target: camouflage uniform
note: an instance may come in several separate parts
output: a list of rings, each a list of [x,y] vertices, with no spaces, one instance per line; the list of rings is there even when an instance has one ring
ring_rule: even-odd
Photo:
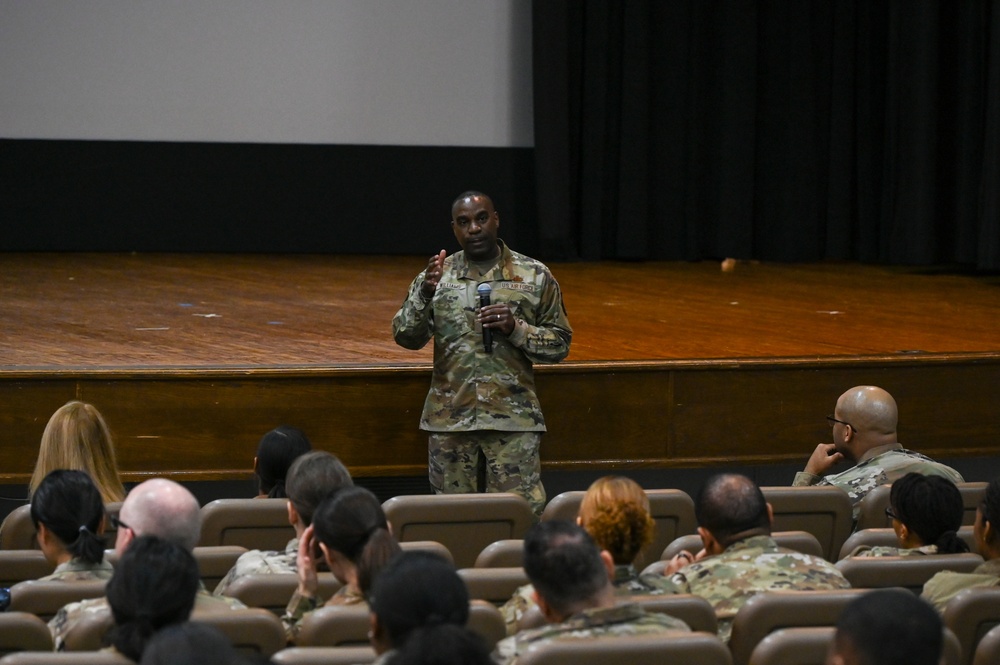
[[[53,638],[56,652],[64,650],[66,640],[84,615],[95,613],[110,614],[111,610],[106,597],[98,597],[68,604],[59,610],[48,625]],[[194,612],[215,612],[225,609],[245,609],[246,605],[234,598],[214,596],[199,582],[199,589],[195,598]]]
[[[646,596],[663,594],[666,590],[672,592],[672,588],[664,577],[660,575],[640,575],[633,565],[615,565],[613,583],[616,596],[624,597],[638,595]],[[526,612],[537,606],[534,599],[534,587],[529,584],[517,589],[511,598],[500,609],[506,624],[508,636],[516,634],[518,630],[518,623]]]
[[[904,556],[931,555],[939,553],[936,545],[932,544],[915,548],[904,548],[892,546],[869,546],[863,545],[856,548],[847,556],[851,557],[860,557],[864,558]]]
[[[634,635],[665,634],[680,632],[690,632],[690,628],[681,620],[664,614],[648,613],[634,602],[605,608],[596,608],[583,611],[558,624],[550,624],[536,629],[526,630],[498,642],[493,653],[493,661],[499,665],[512,665],[530,644],[558,640],[618,636],[623,638]]]
[[[479,449],[492,460],[489,490],[496,491],[518,488],[539,513],[544,505],[544,491],[537,476],[539,435],[546,429],[534,382],[533,363],[556,363],[567,356],[572,335],[558,283],[544,264],[511,250],[500,240],[501,253],[497,264],[483,274],[461,251],[445,258],[443,272],[433,297],[427,301],[420,291],[426,273],[422,272],[411,283],[407,297],[393,319],[394,338],[403,348],[418,349],[434,339],[434,369],[419,428],[432,433],[484,432],[472,443],[467,436],[459,437],[472,452],[442,451],[442,446],[452,446],[456,437],[430,437],[431,485],[438,492],[475,491]],[[476,320],[478,305],[477,286],[484,281],[492,285],[492,302],[509,304],[516,323],[510,336],[495,332],[492,354],[483,350],[481,329]],[[522,465],[529,469],[527,480],[520,478]],[[511,433],[535,433],[518,437]]]
[[[905,449],[898,443],[875,447],[869,450],[862,456],[857,465],[840,473],[823,477],[805,472],[798,472],[793,481],[793,486],[832,485],[840,488],[848,494],[854,506],[854,520],[858,518],[860,501],[866,494],[877,486],[889,484],[911,472],[915,472],[925,475],[936,475],[945,477],[955,483],[965,482],[963,478],[956,470],[918,453]]]
[[[296,591],[291,598],[281,619],[285,629],[287,642],[294,643],[301,628],[302,622],[306,615],[324,605],[345,605],[366,604],[366,600],[358,589],[345,585],[338,590],[329,601],[324,602],[320,596],[305,596]]]
[[[40,581],[74,581],[109,580],[113,574],[114,570],[110,563],[104,560],[96,564],[84,561],[74,556],[71,560],[57,566],[52,574],[37,579]]]
[[[217,595],[223,595],[230,586],[237,580],[247,576],[261,574],[297,574],[297,568],[296,563],[299,545],[299,541],[297,537],[290,540],[283,552],[271,551],[251,550],[241,555],[233,567],[219,583],[213,593]]]
[[[975,587],[991,587],[1000,586],[1000,559],[992,559],[979,566],[971,573],[964,573],[949,571],[942,571],[937,573],[925,583],[921,597],[932,604],[939,612],[943,611],[948,602],[964,589]]]
[[[755,536],[732,543],[723,553],[687,565],[668,578],[674,593],[689,593],[703,597],[714,607],[719,625],[719,637],[728,643],[733,618],[738,610],[755,593],[774,590],[823,590],[849,588],[849,583],[833,565],[821,558],[779,547],[770,536]]]

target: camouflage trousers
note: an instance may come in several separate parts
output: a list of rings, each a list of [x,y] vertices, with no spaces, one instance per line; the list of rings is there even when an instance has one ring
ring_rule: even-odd
[[[503,432],[487,430],[463,432],[429,432],[429,478],[431,487],[435,493],[509,492],[521,495],[528,501],[536,515],[541,515],[547,497],[540,478],[540,462],[539,453],[541,432]],[[485,465],[485,488],[480,489],[478,480],[480,463]]]

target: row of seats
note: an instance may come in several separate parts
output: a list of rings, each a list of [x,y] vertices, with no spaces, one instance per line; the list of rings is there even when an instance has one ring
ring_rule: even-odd
[[[681,662],[731,663],[735,665],[781,665],[821,663],[835,623],[844,607],[866,589],[831,591],[776,592],[754,596],[736,615],[728,649],[714,636],[715,616],[709,603],[695,596],[651,597],[639,600],[651,611],[664,611],[685,620],[696,632],[694,642],[709,655],[691,654]],[[210,623],[227,635],[236,647],[268,656],[287,653],[274,661],[281,663],[341,662],[368,663],[376,656],[367,644],[368,610],[359,606],[322,607],[303,626],[299,648],[286,650],[282,625],[273,613],[258,609],[196,615],[195,620]],[[969,589],[955,598],[945,611],[946,649],[944,662],[950,665],[981,665],[1000,662],[1000,588]],[[561,656],[534,656],[528,662],[551,663],[617,662],[612,653],[637,665],[642,665],[658,654],[661,663],[670,649],[681,649],[680,645],[646,644],[640,649],[634,646],[636,638],[625,640],[590,640],[586,649],[567,645],[550,648]],[[11,612],[0,614],[0,653],[21,649],[32,651],[49,651],[53,645],[46,624],[30,613]],[[492,645],[504,636],[504,622],[497,609],[488,602],[472,601],[468,626]],[[72,650],[93,650],[99,647],[100,635],[109,627],[107,619],[92,626],[78,642],[67,646]],[[7,656],[1,662],[51,662],[45,660],[23,661]],[[594,660],[586,653],[598,650],[605,660]],[[350,655],[350,661],[333,658],[333,654]]]

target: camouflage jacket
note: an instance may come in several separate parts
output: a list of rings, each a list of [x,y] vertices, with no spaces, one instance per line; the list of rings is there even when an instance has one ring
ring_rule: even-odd
[[[392,321],[395,341],[405,348],[418,349],[434,338],[434,365],[430,389],[424,405],[420,428],[427,431],[452,432],[479,430],[516,431],[545,431],[545,424],[535,390],[532,362],[555,363],[568,355],[572,335],[558,283],[544,264],[509,249],[501,240],[501,256],[498,264],[484,275],[468,262],[463,250],[445,258],[443,275],[431,300],[425,300],[421,292],[425,272],[420,273],[411,283],[408,295]],[[485,353],[476,316],[478,305],[477,286],[488,281],[493,288],[491,301],[508,303],[516,320],[515,328],[509,336],[494,333],[492,354]]]
[[[493,653],[493,661],[499,665],[510,665],[517,662],[518,658],[528,645],[552,640],[575,639],[614,636],[626,637],[634,635],[676,632],[690,632],[690,628],[682,621],[666,614],[648,613],[633,602],[606,608],[597,608],[583,611],[558,624],[550,624],[536,629],[526,630],[498,642]]]
[[[114,571],[113,567],[105,559],[96,564],[84,561],[74,556],[71,560],[57,566],[51,574],[41,578],[37,581],[73,581],[106,580],[110,579]]]
[[[668,579],[675,593],[691,593],[705,598],[714,608],[719,624],[719,637],[728,643],[733,618],[738,610],[755,593],[774,590],[820,590],[850,588],[849,583],[835,566],[821,558],[779,547],[770,536],[755,536],[738,541],[727,548],[722,554],[711,556],[683,567]]]
[[[98,597],[68,604],[59,610],[48,625],[53,638],[56,652],[64,650],[67,638],[79,623],[83,616],[93,613],[101,613],[110,615],[111,609],[106,597]],[[214,612],[223,609],[245,609],[246,605],[234,598],[214,596],[199,582],[199,589],[195,598],[194,611]]]
[[[624,597],[638,595],[646,596],[662,594],[671,587],[662,575],[639,575],[633,565],[616,565],[612,582],[617,596]],[[516,634],[518,630],[518,624],[525,612],[536,606],[534,598],[534,587],[529,584],[518,588],[513,595],[500,609],[505,621],[508,636]]]
[[[851,557],[860,557],[864,558],[906,556],[932,555],[938,553],[938,549],[936,545],[932,544],[914,548],[906,548],[891,546],[869,546],[863,545],[856,548],[847,556]]]
[[[905,449],[900,444],[896,443],[873,448],[866,452],[855,466],[842,472],[823,477],[804,472],[798,472],[793,481],[793,486],[824,485],[832,485],[840,488],[848,494],[854,506],[854,520],[858,519],[859,503],[866,494],[877,486],[889,484],[911,472],[942,476],[956,483],[964,482],[963,477],[955,470],[918,453]]]
[[[1000,586],[1000,559],[992,559],[979,566],[971,573],[964,573],[949,571],[942,571],[937,573],[928,581],[924,585],[921,597],[931,603],[939,612],[943,611],[948,602],[960,592],[968,588]]]
[[[218,584],[213,593],[217,595],[223,595],[230,586],[237,580],[250,575],[263,574],[293,574],[297,572],[296,563],[299,545],[298,537],[290,540],[283,552],[254,550],[246,552],[240,556],[233,567]]]

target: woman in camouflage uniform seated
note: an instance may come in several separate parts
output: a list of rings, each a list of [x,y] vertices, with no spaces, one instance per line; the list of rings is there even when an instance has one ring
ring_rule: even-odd
[[[47,560],[56,566],[55,571],[41,580],[107,580],[112,576],[113,568],[104,559],[104,543],[101,535],[104,530],[105,510],[100,491],[85,472],[73,470],[55,470],[48,474],[35,490],[30,507],[30,514],[36,529],[39,546]]]

